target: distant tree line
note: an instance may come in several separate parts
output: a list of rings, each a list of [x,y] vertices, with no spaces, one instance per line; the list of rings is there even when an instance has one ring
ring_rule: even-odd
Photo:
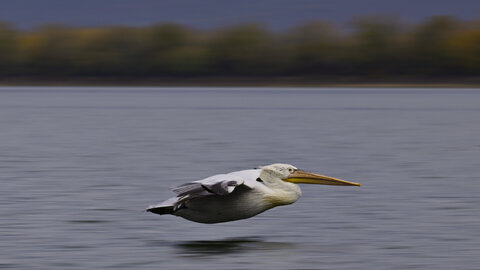
[[[24,76],[60,78],[65,77],[179,77],[206,77],[210,76],[229,77],[266,77],[299,76],[321,77],[330,76],[357,76],[367,78],[406,76],[480,76],[480,22],[471,21],[467,22],[450,17],[433,17],[424,22],[413,25],[404,25],[395,19],[380,17],[355,19],[349,28],[340,30],[329,22],[312,22],[281,32],[272,31],[260,25],[250,24],[213,30],[200,30],[174,24],[165,24],[142,27],[113,26],[109,27],[81,28],[58,25],[50,25],[31,30],[20,30],[8,23],[0,23],[0,77]]]

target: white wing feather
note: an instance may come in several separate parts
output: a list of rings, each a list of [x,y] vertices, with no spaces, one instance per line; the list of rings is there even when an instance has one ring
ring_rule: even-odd
[[[238,171],[226,174],[219,174],[200,180],[186,183],[170,189],[178,195],[158,205],[164,206],[168,204],[172,206],[174,211],[186,206],[188,202],[194,199],[207,196],[223,196],[232,193],[236,187],[243,185],[252,189],[255,183],[255,181],[260,174],[261,170],[259,169],[248,170]]]

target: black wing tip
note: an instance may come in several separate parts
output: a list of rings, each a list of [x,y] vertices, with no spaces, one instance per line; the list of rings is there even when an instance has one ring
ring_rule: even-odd
[[[172,214],[174,211],[174,207],[172,206],[164,206],[160,207],[154,207],[148,208],[144,211],[154,213],[160,215],[168,214]]]

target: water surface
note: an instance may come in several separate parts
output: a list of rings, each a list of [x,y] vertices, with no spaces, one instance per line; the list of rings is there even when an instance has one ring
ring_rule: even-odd
[[[414,269],[478,269],[480,249],[480,91],[476,89],[400,89],[252,88],[109,88],[2,87],[0,94],[0,268],[25,269]],[[293,205],[275,208],[251,219],[215,225],[196,224],[174,216],[160,216],[143,212],[144,207],[170,197],[169,187],[217,173],[233,171],[277,162],[291,163],[303,169],[362,183],[362,188],[302,185],[304,196]]]

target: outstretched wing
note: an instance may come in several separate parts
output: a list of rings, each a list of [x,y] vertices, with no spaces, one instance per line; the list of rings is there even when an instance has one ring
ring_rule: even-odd
[[[244,186],[248,188],[252,188],[251,181],[257,178],[261,170],[256,169],[254,170],[248,170],[235,172],[227,174],[219,174],[204,179],[183,184],[179,186],[170,189],[178,195],[158,205],[152,206],[146,210],[152,212],[159,214],[170,214],[181,208],[186,207],[189,201],[208,196],[222,196],[230,194],[239,186]]]
[[[183,207],[191,200],[197,198],[216,195],[220,195],[220,196],[229,194],[234,191],[236,187],[244,184],[244,179],[239,176],[227,174],[219,174],[197,181],[186,183],[177,187],[170,189],[177,194],[177,201],[174,205],[174,211]]]
[[[225,195],[231,193],[235,188],[235,187],[244,183],[244,179],[238,176],[226,174],[219,174],[206,178],[202,180],[191,182],[183,184],[177,187],[172,188],[171,190],[176,193],[178,197],[187,196],[197,196],[220,195]]]

